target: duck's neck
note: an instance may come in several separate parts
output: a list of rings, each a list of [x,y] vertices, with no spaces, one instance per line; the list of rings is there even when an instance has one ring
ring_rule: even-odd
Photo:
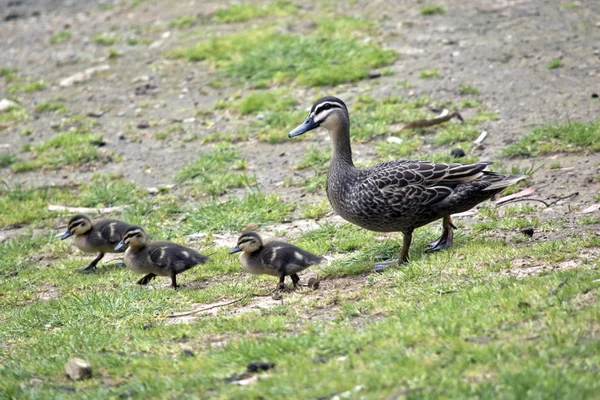
[[[340,121],[340,123],[336,130],[331,132],[332,148],[332,155],[331,166],[341,166],[354,168],[350,139],[350,125],[349,121]]]

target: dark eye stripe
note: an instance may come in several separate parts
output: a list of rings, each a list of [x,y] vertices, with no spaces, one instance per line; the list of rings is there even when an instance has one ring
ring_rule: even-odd
[[[332,109],[335,108],[342,108],[342,106],[340,104],[331,102],[328,102],[320,104],[315,108],[314,114],[316,115],[326,110]]]

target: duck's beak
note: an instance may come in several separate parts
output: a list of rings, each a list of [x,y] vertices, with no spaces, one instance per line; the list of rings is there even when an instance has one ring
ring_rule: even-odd
[[[123,241],[125,240],[121,240],[116,246],[114,250],[117,251],[123,249],[126,245],[127,244]]]
[[[241,251],[243,250],[238,246],[236,245],[229,253],[229,254],[233,254]]]
[[[319,124],[315,122],[312,115],[309,115],[304,122],[304,123],[299,126],[293,130],[288,134],[289,139],[290,138],[301,135],[305,133],[318,127],[319,127]]]
[[[62,240],[66,239],[70,237],[75,233],[73,233],[68,230],[66,232],[65,231],[61,237],[61,241]]]

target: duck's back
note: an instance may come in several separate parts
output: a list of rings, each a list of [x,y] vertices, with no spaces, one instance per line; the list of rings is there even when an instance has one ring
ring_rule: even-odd
[[[491,162],[480,162],[472,164],[452,164],[405,160],[383,162],[368,168],[360,169],[336,166],[332,165],[328,178],[327,193],[333,207],[344,219],[369,230],[384,232],[400,231],[406,232],[447,215],[468,210],[513,183],[524,178],[524,176],[495,174],[484,170]]]
[[[321,262],[322,258],[298,247],[285,242],[273,241],[264,245],[259,251],[247,255],[246,257],[242,256],[242,262],[248,271],[252,273],[262,273],[277,276],[294,274]]]
[[[141,273],[153,273],[160,276],[169,276],[173,273],[178,274],[206,261],[209,258],[194,250],[175,243],[164,241],[157,241],[150,243],[136,251],[129,249],[125,259],[127,266],[134,271]]]

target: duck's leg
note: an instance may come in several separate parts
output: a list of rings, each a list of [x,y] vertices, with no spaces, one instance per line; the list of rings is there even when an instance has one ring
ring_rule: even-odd
[[[156,277],[156,275],[151,273],[150,273],[146,275],[139,280],[137,282],[138,285],[145,285],[147,284]]]
[[[397,262],[401,264],[408,262],[408,256],[409,250],[412,240],[412,231],[403,233],[403,246],[401,251],[399,260],[389,260],[381,262],[375,263],[374,268],[375,272],[382,272],[386,269],[392,264]]]
[[[456,226],[453,224],[450,216],[444,216],[443,219],[443,231],[441,236],[437,239],[429,244],[430,248],[425,251],[430,252],[437,251],[448,247],[452,245],[453,241],[453,229],[456,229]]]
[[[177,289],[178,287],[177,283],[176,282],[176,274],[172,274],[171,277],[172,285],[173,289]]]
[[[277,284],[276,290],[283,290],[285,289],[285,285],[284,281],[285,279],[285,275],[281,275],[279,281],[278,286]]]
[[[292,280],[294,288],[296,288],[298,285],[298,283],[300,280],[299,276],[296,274],[291,274],[290,277]]]
[[[99,253],[97,257],[85,268],[81,269],[77,269],[76,271],[80,273],[88,273],[95,269],[96,266],[99,261],[104,257],[105,253]]]

